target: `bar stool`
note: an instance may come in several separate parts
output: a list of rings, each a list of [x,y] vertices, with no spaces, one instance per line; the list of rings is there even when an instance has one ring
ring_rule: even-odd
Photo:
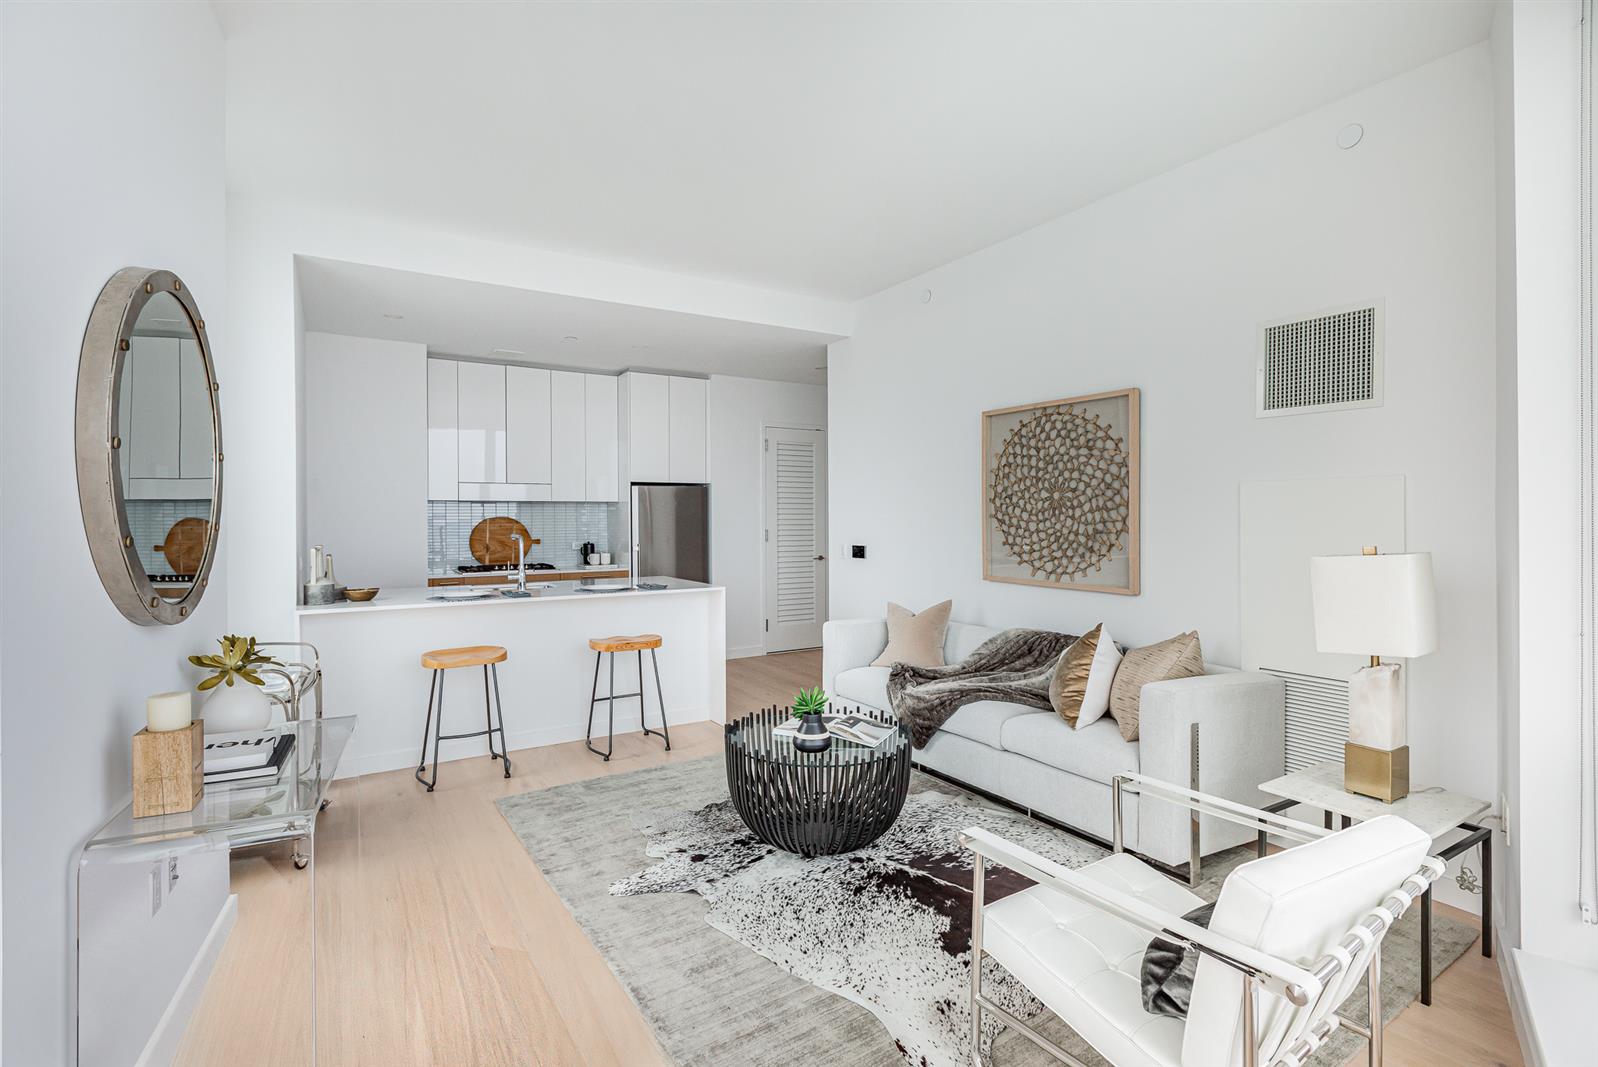
[[[660,682],[656,650],[662,646],[662,637],[657,634],[641,634],[629,636],[615,636],[590,639],[589,646],[597,653],[585,746],[608,762],[614,750],[614,700],[636,697],[640,700],[640,717],[644,734],[649,735],[658,733],[649,729],[645,720],[645,704],[643,691],[642,650],[650,650],[662,722],[662,731],[657,734],[664,738],[666,752],[671,750],[669,734]],[[637,653],[639,692],[616,694],[615,689],[615,653],[633,651]],[[592,745],[592,722],[595,705],[602,700],[609,703],[609,723],[607,749],[602,752]],[[611,654],[609,695],[602,697],[597,696],[597,682],[602,658],[607,653]]]
[[[506,648],[498,646],[471,646],[434,650],[422,654],[420,662],[423,667],[432,671],[427,718],[424,728],[421,754],[415,778],[433,792],[437,781],[439,742],[445,739],[462,739],[487,735],[491,758],[503,760],[504,778],[511,778],[511,762],[505,752],[506,744],[503,722],[503,710],[497,678],[497,664],[508,659]],[[442,734],[443,692],[444,671],[478,666],[483,667],[486,729],[470,733]],[[427,759],[427,743],[429,728],[433,733],[433,771],[431,781],[423,777]],[[493,736],[497,732],[502,746],[497,753],[493,747]],[[493,711],[496,706],[499,711],[499,726],[493,724]],[[436,725],[434,721],[434,703],[436,693],[438,715]],[[488,696],[492,678],[493,700]]]

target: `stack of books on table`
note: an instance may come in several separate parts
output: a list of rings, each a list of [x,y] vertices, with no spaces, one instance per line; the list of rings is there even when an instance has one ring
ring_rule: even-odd
[[[258,731],[219,734],[206,738],[204,754],[204,780],[207,785],[229,782],[271,782],[278,776],[293,748],[297,736],[292,732]]]

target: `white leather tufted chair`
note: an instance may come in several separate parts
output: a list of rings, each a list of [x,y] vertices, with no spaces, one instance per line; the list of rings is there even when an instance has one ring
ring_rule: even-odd
[[[982,1012],[991,1012],[1073,1067],[1082,1067],[1077,1059],[981,995],[980,956],[991,955],[1115,1067],[1300,1067],[1341,1024],[1369,1038],[1371,1065],[1381,1064],[1380,945],[1388,929],[1444,867],[1427,853],[1431,839],[1405,820],[1387,815],[1336,833],[1136,775],[1125,775],[1121,784],[1130,790],[1304,843],[1239,866],[1225,880],[1208,930],[1180,918],[1205,901],[1135,857],[1122,851],[1073,871],[974,827],[960,837],[976,855],[973,910],[972,1049],[978,1064]],[[1154,1015],[1142,1008],[1140,974],[1143,952],[1155,934],[1200,952],[1187,1020]],[[994,861],[1038,883],[1024,891],[985,905],[982,876],[987,861]],[[1368,1031],[1339,1017],[1335,1010],[1366,978],[1373,1025]]]

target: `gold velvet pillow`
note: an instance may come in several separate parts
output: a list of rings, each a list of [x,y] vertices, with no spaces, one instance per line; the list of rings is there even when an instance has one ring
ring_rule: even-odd
[[[1200,675],[1205,673],[1198,631],[1192,631],[1153,645],[1129,650],[1124,654],[1111,689],[1110,700],[1110,713],[1118,723],[1123,739],[1130,742],[1138,739],[1141,689],[1148,683]]]
[[[915,614],[894,602],[887,606],[888,644],[882,653],[873,661],[872,666],[891,666],[897,662],[919,667],[939,667],[945,664],[943,651],[946,631],[952,608],[952,600],[948,600]]]
[[[1108,710],[1112,682],[1122,657],[1113,640],[1100,623],[1072,644],[1060,657],[1050,683],[1049,698],[1054,709],[1073,729],[1082,729],[1101,718]]]

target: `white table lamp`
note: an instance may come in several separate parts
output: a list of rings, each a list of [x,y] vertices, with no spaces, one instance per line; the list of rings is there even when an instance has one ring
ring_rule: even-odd
[[[1345,790],[1390,802],[1407,795],[1409,788],[1409,757],[1404,687],[1400,664],[1382,664],[1381,655],[1410,658],[1428,654],[1436,649],[1436,619],[1434,586],[1430,553],[1379,554],[1370,546],[1360,555],[1311,557],[1311,578],[1317,651],[1370,655],[1369,665],[1356,673],[1349,681],[1349,739],[1345,746]]]

